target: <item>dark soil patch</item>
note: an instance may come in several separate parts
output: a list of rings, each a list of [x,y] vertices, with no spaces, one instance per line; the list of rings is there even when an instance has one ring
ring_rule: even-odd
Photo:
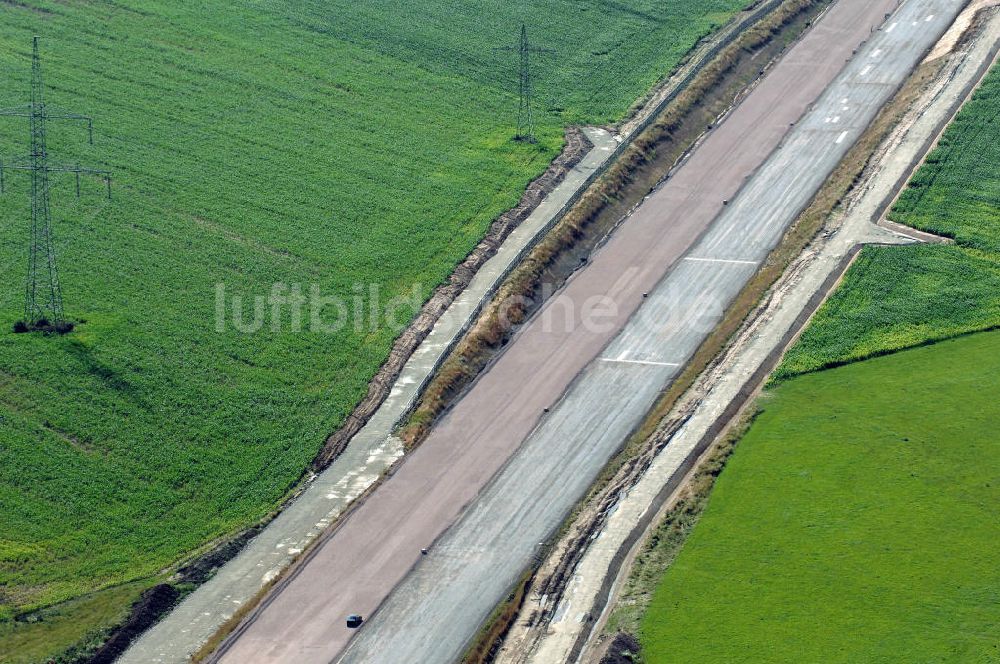
[[[640,660],[639,656],[641,648],[640,644],[637,638],[630,634],[624,633],[618,633],[615,637],[607,652],[604,657],[600,660],[600,664],[634,664]]]
[[[126,650],[133,639],[150,627],[163,615],[173,608],[181,593],[171,584],[159,584],[144,592],[133,606],[130,617],[94,655],[88,660],[86,664],[110,664]]]

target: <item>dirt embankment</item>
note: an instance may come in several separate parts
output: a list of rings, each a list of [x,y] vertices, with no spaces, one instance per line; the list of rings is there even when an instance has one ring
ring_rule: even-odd
[[[168,584],[159,584],[145,591],[135,603],[130,616],[126,622],[114,632],[107,642],[87,660],[88,664],[112,664],[128,647],[132,640],[151,626],[174,606],[180,595],[176,588]]]

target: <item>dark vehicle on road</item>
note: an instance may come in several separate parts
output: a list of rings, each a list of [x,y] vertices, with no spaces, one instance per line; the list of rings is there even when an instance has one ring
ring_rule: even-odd
[[[355,628],[360,627],[363,622],[363,617],[358,614],[350,614],[346,620],[346,624],[348,628]]]

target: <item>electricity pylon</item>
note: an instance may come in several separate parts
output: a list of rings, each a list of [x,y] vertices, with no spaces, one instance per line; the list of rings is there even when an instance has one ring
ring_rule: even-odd
[[[532,103],[533,85],[531,72],[530,53],[553,53],[552,49],[535,47],[530,44],[527,34],[526,25],[522,23],[518,47],[502,47],[495,50],[518,50],[520,58],[519,75],[519,104],[517,130],[514,139],[531,143],[536,142]]]
[[[45,105],[38,44],[39,39],[36,35],[33,40],[31,98],[30,105],[0,111],[0,116],[29,117],[31,151],[28,157],[5,165],[0,160],[0,193],[4,192],[4,169],[29,171],[31,175],[31,220],[28,270],[25,294],[24,320],[15,326],[16,331],[29,331],[34,330],[68,332],[73,326],[65,320],[53,239],[50,203],[49,174],[55,172],[67,172],[76,174],[76,192],[80,196],[80,174],[100,175],[107,185],[110,199],[110,175],[108,171],[81,167],[77,165],[49,165],[46,144],[46,122],[57,119],[87,122],[89,144],[93,144],[93,123],[90,117],[77,114],[50,112]]]

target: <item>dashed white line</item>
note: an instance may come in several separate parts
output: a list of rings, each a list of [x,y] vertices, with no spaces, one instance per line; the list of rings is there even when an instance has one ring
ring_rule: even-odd
[[[935,16],[936,15],[930,15],[924,20],[927,22],[929,22],[933,20]]]
[[[859,75],[861,76],[865,76],[869,73],[870,73],[873,67],[870,65],[866,65],[861,71]]]
[[[886,33],[890,33],[897,27],[898,23],[899,22],[894,22],[886,29]]]
[[[685,257],[686,260],[697,262],[723,263],[753,265],[757,265],[758,261],[754,261],[731,259],[709,258],[705,257]]]
[[[845,131],[840,134],[840,136],[836,139],[835,143],[838,144],[842,143],[846,138],[848,135],[848,131]]]
[[[872,52],[871,57],[872,58],[874,59],[879,57],[882,53],[882,49],[878,48]]]
[[[611,358],[603,357],[599,359],[604,362],[615,363],[635,364],[644,365],[674,367],[680,367],[680,364],[676,363],[642,360],[637,360],[617,358]]]

